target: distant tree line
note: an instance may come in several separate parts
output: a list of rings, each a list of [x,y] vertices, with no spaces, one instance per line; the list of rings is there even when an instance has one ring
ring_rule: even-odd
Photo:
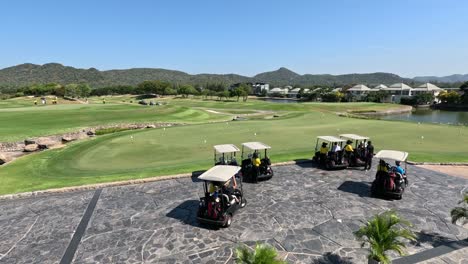
[[[243,83],[231,89],[224,83],[217,83],[217,82],[193,85],[187,84],[172,83],[158,80],[152,80],[148,81],[144,81],[135,86],[127,85],[118,85],[92,89],[89,85],[84,83],[63,85],[55,83],[43,84],[35,84],[24,87],[16,88],[2,87],[2,94],[10,97],[29,96],[38,96],[53,95],[61,97],[80,98],[91,96],[121,95],[126,94],[132,94],[136,95],[147,94],[170,95],[178,95],[185,98],[191,95],[201,96],[204,98],[216,98],[219,100],[235,98],[239,101],[241,97],[243,101],[247,101],[248,95],[252,93],[252,87],[248,84]]]
[[[10,95],[10,97],[29,96],[38,96],[53,95],[61,97],[80,98],[88,97],[91,93],[92,89],[89,85],[85,83],[71,84],[64,85],[53,83],[46,84],[34,84],[29,86],[16,88],[6,88],[2,90],[3,94]]]

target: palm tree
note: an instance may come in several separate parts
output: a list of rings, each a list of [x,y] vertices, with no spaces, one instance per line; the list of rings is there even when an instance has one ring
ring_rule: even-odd
[[[404,228],[404,226],[411,227],[411,223],[401,218],[392,210],[390,210],[375,216],[367,222],[367,224],[354,233],[359,240],[363,241],[361,247],[362,247],[368,242],[370,247],[369,262],[373,262],[390,263],[390,259],[386,252],[390,250],[396,251],[400,256],[404,255],[404,248],[406,248],[405,244],[400,240],[403,238],[414,241],[417,237],[408,229]],[[399,229],[396,225],[403,226]]]
[[[468,192],[466,192],[462,201],[458,202],[464,204],[463,207],[456,207],[451,210],[452,223],[455,224],[458,220],[462,219],[464,224],[468,218],[468,212],[467,208],[468,202]]]
[[[256,244],[255,250],[251,250],[245,246],[241,246],[236,249],[236,254],[237,258],[236,263],[241,264],[286,264],[287,262],[277,259],[277,253],[276,249],[271,246],[267,244]]]

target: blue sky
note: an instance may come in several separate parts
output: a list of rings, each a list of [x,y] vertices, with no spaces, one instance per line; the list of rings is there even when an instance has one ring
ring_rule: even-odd
[[[327,73],[334,74],[376,72],[391,72],[407,77],[422,75],[446,75],[456,73],[468,73],[468,1],[460,0],[383,0],[363,1],[343,0],[299,0],[295,1],[239,0],[234,1],[212,0],[169,0],[165,1],[135,0],[93,0],[58,1],[46,0],[0,1],[0,68],[28,62],[39,64],[54,62],[81,68],[95,67],[101,70],[140,67],[164,68],[184,71],[190,73],[237,73],[251,76],[257,73],[273,70],[283,66],[301,74],[308,73],[314,74]]]

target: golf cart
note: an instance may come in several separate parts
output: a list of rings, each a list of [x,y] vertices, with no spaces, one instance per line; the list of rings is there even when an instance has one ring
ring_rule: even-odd
[[[225,144],[221,145],[215,145],[214,148],[214,161],[215,165],[229,165],[238,166],[238,164],[236,160],[236,152],[237,152],[241,151],[235,145],[231,144]]]
[[[365,151],[366,142],[369,140],[369,137],[362,136],[354,134],[339,134],[340,138],[345,139],[347,144],[350,142],[351,145],[354,140],[355,145],[354,146],[354,152],[350,154],[348,154],[344,150],[345,162],[349,164],[347,165],[350,167],[363,167],[366,165],[365,160],[366,160]]]
[[[315,154],[312,160],[317,163],[320,167],[325,168],[329,170],[336,169],[344,169],[347,167],[347,163],[344,162],[343,157],[343,144],[346,140],[331,136],[318,136],[316,141]],[[326,146],[330,150],[326,153],[320,154],[320,146]],[[333,151],[333,145],[335,144],[339,147],[337,151]]]
[[[271,167],[271,162],[267,154],[267,150],[272,147],[260,142],[247,142],[242,144],[242,150],[241,155],[242,161],[241,168],[242,178],[246,181],[255,182],[255,184],[259,180],[269,179],[273,177],[273,171]],[[255,166],[252,160],[257,158],[261,160],[259,166]],[[262,157],[262,150],[265,150]]]
[[[392,198],[401,199],[405,189],[408,185],[407,174],[407,162],[408,153],[406,152],[391,150],[381,150],[373,157],[379,158],[380,160],[377,169],[376,177],[372,184],[371,189],[371,195],[376,196]],[[399,172],[396,166],[392,166],[383,159],[393,160],[397,163],[404,162],[405,164],[404,173]]]
[[[247,200],[243,197],[242,186],[242,180],[236,181],[236,176],[241,168],[237,166],[223,165],[217,165],[200,175],[197,179],[204,180],[204,197],[201,197],[197,214],[197,218],[200,223],[228,227],[231,225],[233,215],[235,214],[238,209],[246,206]],[[239,186],[237,186],[237,182],[239,182]]]

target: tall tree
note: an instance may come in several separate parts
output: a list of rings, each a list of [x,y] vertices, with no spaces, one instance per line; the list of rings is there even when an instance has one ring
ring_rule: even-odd
[[[65,87],[65,96],[72,98],[74,98],[78,97],[79,92],[78,91],[78,86],[79,85],[71,83],[73,84],[67,84]]]
[[[77,92],[80,97],[87,97],[89,96],[91,92],[91,88],[88,84],[82,83],[77,85]]]

